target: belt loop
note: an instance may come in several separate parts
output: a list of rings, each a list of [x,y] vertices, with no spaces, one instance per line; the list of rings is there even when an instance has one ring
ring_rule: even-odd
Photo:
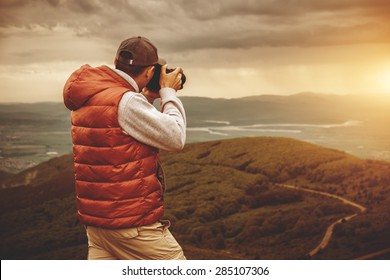
[[[161,219],[159,221],[163,226],[164,229],[168,229],[171,225],[171,222],[169,220],[165,220]]]

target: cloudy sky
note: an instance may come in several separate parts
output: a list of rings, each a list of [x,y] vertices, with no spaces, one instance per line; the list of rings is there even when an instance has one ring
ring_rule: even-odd
[[[62,101],[62,85],[71,73],[83,64],[112,66],[116,50],[122,40],[128,37],[139,35],[147,37],[157,45],[160,55],[168,60],[169,66],[182,66],[188,78],[188,82],[181,94],[187,95],[232,98],[251,95],[268,94],[288,95],[304,91],[338,94],[384,94],[390,96],[390,0],[384,0],[202,0],[109,0],[0,0],[0,102]]]

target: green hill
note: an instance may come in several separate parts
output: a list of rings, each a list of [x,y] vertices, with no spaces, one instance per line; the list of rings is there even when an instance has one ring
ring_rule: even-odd
[[[23,171],[15,175],[9,175],[2,180],[2,187],[0,201],[0,211],[3,213],[39,204],[54,198],[61,198],[69,194],[74,192],[73,159],[71,155],[65,155],[42,163],[36,166]]]
[[[329,225],[341,218],[357,213],[356,217],[335,227],[334,234],[328,247],[312,257],[320,259],[352,259],[390,247],[388,236],[390,232],[390,223],[388,217],[390,213],[390,163],[360,159],[342,152],[287,138],[257,137],[189,144],[181,153],[162,153],[162,158],[168,185],[165,195],[166,207],[166,217],[172,221],[172,232],[182,245],[188,258],[193,259],[293,259],[308,258],[307,253],[317,246]],[[73,188],[72,159],[70,155],[54,159],[18,174],[7,180],[7,184],[24,182],[27,174],[35,174],[29,185],[3,189],[0,198],[2,209],[0,220],[2,227],[0,239],[1,259],[85,259],[87,250],[84,228],[77,222]],[[333,198],[300,190],[283,188],[280,183],[288,184],[338,195],[367,207],[367,212],[361,213],[357,208]]]
[[[11,176],[12,176],[12,174],[4,171],[0,170],[0,179],[2,182],[6,180]]]

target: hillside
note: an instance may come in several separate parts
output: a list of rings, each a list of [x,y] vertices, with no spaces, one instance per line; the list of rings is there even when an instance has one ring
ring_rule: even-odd
[[[390,232],[390,164],[386,162],[359,159],[342,152],[287,138],[257,137],[189,144],[178,154],[162,153],[162,159],[168,183],[165,199],[167,207],[165,216],[172,221],[172,231],[182,245],[188,258],[193,259],[291,259],[310,258],[306,255],[319,244],[328,226],[343,217],[358,214],[354,218],[336,225],[329,246],[312,257],[316,259],[351,259],[389,248],[388,236]],[[83,227],[78,223],[75,212],[71,155],[58,158],[13,176],[7,183],[24,182],[31,172],[36,174],[30,185],[1,190],[0,205],[4,205],[0,217],[2,225],[0,242],[2,259],[82,259],[86,257],[87,246]],[[364,213],[334,198],[299,190],[281,187],[281,183],[342,196],[367,208]]]
[[[63,156],[51,159],[36,166],[23,171],[17,174],[8,174],[8,176],[1,180],[2,194],[0,200],[0,212],[3,213],[18,209],[23,208],[42,203],[53,198],[61,198],[69,194],[74,192],[73,157],[70,155],[65,155]]]

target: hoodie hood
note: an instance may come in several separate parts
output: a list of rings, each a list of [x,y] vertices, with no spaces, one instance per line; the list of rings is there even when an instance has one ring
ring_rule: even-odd
[[[70,75],[69,79],[66,82],[63,91],[63,97],[65,106],[70,110],[76,110],[83,106],[90,98],[108,88],[123,87],[125,92],[129,90],[134,90],[130,84],[108,67],[104,66],[96,67],[92,67],[88,65],[84,65]]]

